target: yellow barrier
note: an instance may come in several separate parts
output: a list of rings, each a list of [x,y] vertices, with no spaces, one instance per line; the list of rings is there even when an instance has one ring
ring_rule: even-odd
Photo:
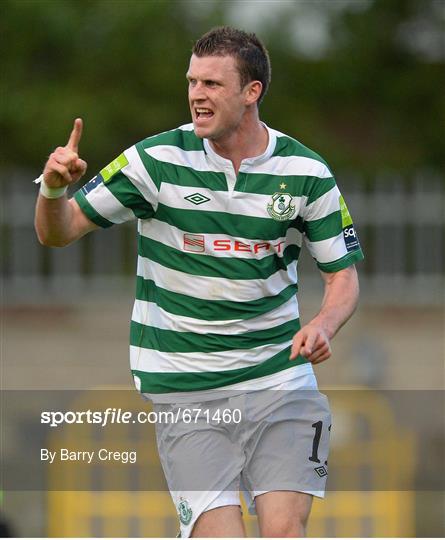
[[[413,437],[396,426],[392,410],[384,397],[373,391],[343,389],[330,395],[334,426],[331,433],[330,478],[335,477],[335,486],[347,486],[345,491],[327,491],[325,501],[314,500],[308,532],[310,537],[346,537],[413,536],[415,532],[414,513],[414,494],[411,490],[415,456]],[[108,485],[106,475],[101,477],[100,465],[71,468],[55,463],[49,466],[49,487],[72,486],[75,481],[92,491],[48,491],[48,537],[88,536],[139,537],[172,537],[178,533],[178,524],[175,510],[168,491],[141,491],[146,473],[162,475],[155,444],[153,426],[143,426],[144,434],[135,437],[134,426],[122,424],[113,426],[113,439],[107,439],[105,430],[101,431],[101,440],[95,440],[95,425],[83,424],[80,431],[77,425],[75,439],[69,425],[61,432],[55,432],[50,439],[48,448],[95,449],[102,447],[128,449],[131,440],[131,447],[137,449],[138,455],[136,474],[128,475],[128,468],[114,470],[113,485]],[[71,410],[103,410],[110,405],[110,393],[99,391],[86,393],[70,405]],[[112,393],[112,406],[126,410],[140,411],[145,405],[136,392]],[[249,535],[254,536],[258,534],[255,517],[249,515],[243,505],[246,527]],[[398,488],[406,491],[393,491]]]

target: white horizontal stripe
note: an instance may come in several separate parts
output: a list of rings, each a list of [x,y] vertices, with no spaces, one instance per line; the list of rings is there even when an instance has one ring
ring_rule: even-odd
[[[214,191],[209,189],[180,186],[175,184],[163,183],[160,190],[159,197],[159,202],[167,206],[178,209],[211,211],[252,217],[258,217],[272,219],[267,211],[267,206],[272,202],[272,195],[265,195],[241,192]],[[308,199],[305,197],[293,197],[292,203],[295,207],[295,212],[291,218],[295,218],[300,212],[300,206]],[[197,205],[185,198],[196,193],[198,193],[211,200]]]
[[[298,318],[298,305],[296,297],[294,296],[282,305],[262,315],[250,319],[246,319],[214,321],[209,321],[169,313],[158,306],[154,303],[140,300],[136,300],[133,309],[132,320],[143,325],[155,327],[161,329],[182,332],[192,332],[198,334],[205,334],[209,333],[225,335],[239,334],[272,328],[291,320]]]
[[[336,211],[340,210],[340,204],[339,200],[340,194],[338,187],[334,186],[333,188],[307,206],[304,212],[304,219],[307,221],[317,220],[325,217]]]
[[[269,344],[254,348],[248,349],[237,349],[212,353],[202,353],[198,352],[184,353],[171,353],[161,352],[151,349],[140,348],[135,346],[130,346],[130,364],[132,369],[148,372],[163,373],[179,372],[184,373],[215,372],[248,367],[251,367],[267,360],[286,348],[291,345],[291,340],[278,344]]]
[[[308,176],[312,176],[320,178],[332,178],[332,174],[326,166],[321,162],[315,159],[299,156],[273,156],[266,161],[255,165],[255,164],[245,167],[245,172],[258,174],[259,173],[268,174],[276,176],[290,176],[295,175]],[[244,170],[242,165],[239,171]]]
[[[146,148],[145,152],[156,160],[169,163],[174,165],[188,167],[198,171],[213,172],[222,172],[220,168],[214,165],[212,161],[209,160],[203,150],[196,151],[192,150],[187,151],[172,145],[159,145],[152,147]]]
[[[183,131],[190,131],[194,130],[194,126],[193,123],[189,123],[180,126],[177,128]]]
[[[86,195],[86,199],[101,216],[116,224],[125,223],[123,222],[134,220],[135,216],[132,210],[125,207],[120,202],[105,185],[101,183]]]
[[[142,221],[140,227],[140,233],[144,236],[177,250],[204,256],[209,255],[222,258],[232,257],[246,259],[261,259],[272,254],[282,257],[286,246],[295,244],[301,247],[301,233],[294,228],[289,228],[286,237],[280,237],[272,241],[257,239],[249,239],[221,234],[190,234],[164,222],[153,219],[148,222]],[[192,245],[186,244],[186,240],[195,241],[200,245]]]
[[[311,242],[305,236],[307,246],[312,256],[320,263],[329,263],[339,259],[348,253],[347,251],[342,231],[338,236],[327,239],[321,241]]]
[[[222,334],[233,334],[235,326],[243,320],[239,319],[222,321],[207,321],[169,313],[158,306],[154,303],[136,299],[134,304],[132,316],[132,321],[148,326],[155,327],[161,329],[182,332],[193,332],[199,334],[215,333]]]
[[[238,302],[245,302],[279,294],[286,287],[297,282],[297,266],[296,261],[289,264],[286,271],[281,270],[266,279],[258,280],[235,280],[204,276],[196,276],[170,269],[146,258],[138,256],[137,275],[152,280],[160,287],[170,291],[206,300],[226,300]]]
[[[215,389],[186,392],[175,392],[159,394],[154,394],[144,393],[143,395],[149,398],[155,403],[190,403],[200,401],[205,401],[217,399],[221,397],[221,393],[224,392],[223,396],[233,395],[231,391],[238,393],[263,389],[270,388],[274,390],[283,390],[318,389],[317,383],[313,369],[312,364],[308,362],[268,375],[225,386]]]
[[[135,146],[133,146],[124,152],[129,162],[129,164],[122,169],[122,171],[139,191],[148,202],[153,206],[154,210],[157,208],[158,190],[150,175],[144,165]]]

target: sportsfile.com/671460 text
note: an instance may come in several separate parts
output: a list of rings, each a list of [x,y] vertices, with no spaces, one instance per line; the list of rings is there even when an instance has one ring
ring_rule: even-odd
[[[42,411],[41,416],[41,424],[45,424],[51,427],[57,427],[64,424],[96,424],[103,427],[112,424],[134,424],[179,423],[192,424],[202,420],[210,424],[237,424],[242,421],[241,409],[221,409],[211,410],[203,408],[179,408],[174,411],[138,411],[138,412],[122,410],[121,408],[108,408],[104,410],[96,411],[89,410],[85,411]]]

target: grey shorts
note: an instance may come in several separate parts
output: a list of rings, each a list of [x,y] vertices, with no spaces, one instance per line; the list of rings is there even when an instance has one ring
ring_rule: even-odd
[[[280,384],[274,389],[260,390],[210,401],[174,404],[155,404],[154,409],[157,413],[164,412],[164,418],[169,417],[170,421],[156,423],[156,430],[159,453],[169,489],[178,512],[182,537],[189,537],[194,523],[201,513],[215,507],[239,503],[239,490],[244,491],[248,496],[248,503],[253,503],[255,496],[270,491],[282,490],[304,492],[320,497],[324,496],[328,468],[327,463],[331,417],[327,398],[316,389],[286,389],[286,384]]]

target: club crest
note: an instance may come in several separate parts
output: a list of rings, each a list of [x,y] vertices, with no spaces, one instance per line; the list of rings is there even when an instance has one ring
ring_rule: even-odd
[[[267,205],[267,210],[270,216],[274,219],[279,221],[283,221],[292,218],[295,213],[295,205],[292,204],[293,198],[289,193],[276,192],[272,196],[271,202]]]
[[[180,503],[178,505],[178,510],[179,518],[182,524],[187,525],[191,522],[192,517],[193,513],[188,503],[185,499],[182,499]]]

